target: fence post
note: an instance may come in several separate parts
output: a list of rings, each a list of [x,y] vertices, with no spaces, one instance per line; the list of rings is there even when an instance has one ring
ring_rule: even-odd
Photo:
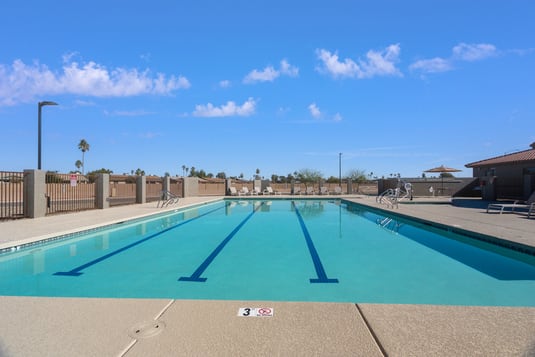
[[[110,196],[109,191],[110,187],[109,180],[109,174],[98,174],[96,181],[95,193],[96,197],[97,209],[105,209],[110,207],[109,198]]]
[[[146,203],[146,176],[137,176],[136,179],[136,203],[143,204],[141,203]]]
[[[162,190],[168,192],[172,191],[171,190],[171,183],[170,176],[166,176],[162,177]]]
[[[184,177],[183,180],[183,197],[189,197],[198,196],[199,189],[198,188],[198,178],[196,177]]]
[[[24,216],[30,218],[45,217],[47,208],[46,187],[46,171],[42,170],[24,170],[24,187],[23,191],[24,199]]]
[[[232,187],[232,180],[228,178],[229,179],[225,179],[225,195],[229,195],[229,196],[231,195],[230,191],[230,187]]]

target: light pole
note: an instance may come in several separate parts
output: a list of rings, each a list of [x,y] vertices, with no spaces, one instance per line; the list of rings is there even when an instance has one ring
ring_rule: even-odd
[[[41,101],[43,102],[38,102],[38,170],[42,169],[41,168],[41,113],[42,109],[40,109],[44,106],[51,105],[59,105],[55,102],[49,101]]]
[[[342,153],[339,153],[339,178],[340,190],[342,187],[341,172],[341,159]]]

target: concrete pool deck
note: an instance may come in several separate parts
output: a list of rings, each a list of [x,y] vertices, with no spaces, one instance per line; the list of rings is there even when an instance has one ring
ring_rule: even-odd
[[[0,298],[0,356],[223,356],[490,356],[535,356],[535,308],[368,304],[179,300],[151,299],[105,299],[12,297],[4,296]],[[400,204],[394,212],[535,247],[535,219],[528,219],[522,214],[487,214],[484,208],[469,201],[455,207],[443,198],[416,199],[412,204]],[[153,203],[38,218],[0,222],[0,249],[27,242],[49,238],[57,235],[161,212]],[[274,307],[273,317],[240,317],[237,310],[243,307]],[[176,208],[216,200],[220,197],[183,198]],[[345,198],[355,202],[379,208],[374,197],[352,196]]]

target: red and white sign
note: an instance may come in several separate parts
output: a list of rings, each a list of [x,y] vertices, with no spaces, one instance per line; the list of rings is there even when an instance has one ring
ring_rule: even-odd
[[[240,308],[238,312],[238,316],[243,317],[273,317],[274,312],[274,308],[268,307],[262,307],[250,308],[246,307],[244,308]]]
[[[70,177],[70,185],[73,187],[77,186],[77,175],[75,174],[71,174]]]

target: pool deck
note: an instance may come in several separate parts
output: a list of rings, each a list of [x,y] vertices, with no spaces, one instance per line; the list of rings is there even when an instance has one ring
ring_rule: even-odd
[[[4,296],[0,298],[0,356],[201,356],[465,356],[535,356],[535,308],[371,304],[177,300],[155,299],[107,299],[10,297]],[[505,214],[487,213],[481,201],[467,200],[451,204],[447,198],[419,198],[411,203],[400,204],[395,213],[499,238],[535,248],[535,219],[529,219],[522,213]],[[161,212],[155,202],[32,219],[0,222],[0,249],[94,227]],[[274,309],[273,317],[239,317],[238,310],[243,307],[270,307]],[[183,198],[173,209],[215,200],[220,197]],[[374,197],[350,196],[343,198],[381,209]]]

